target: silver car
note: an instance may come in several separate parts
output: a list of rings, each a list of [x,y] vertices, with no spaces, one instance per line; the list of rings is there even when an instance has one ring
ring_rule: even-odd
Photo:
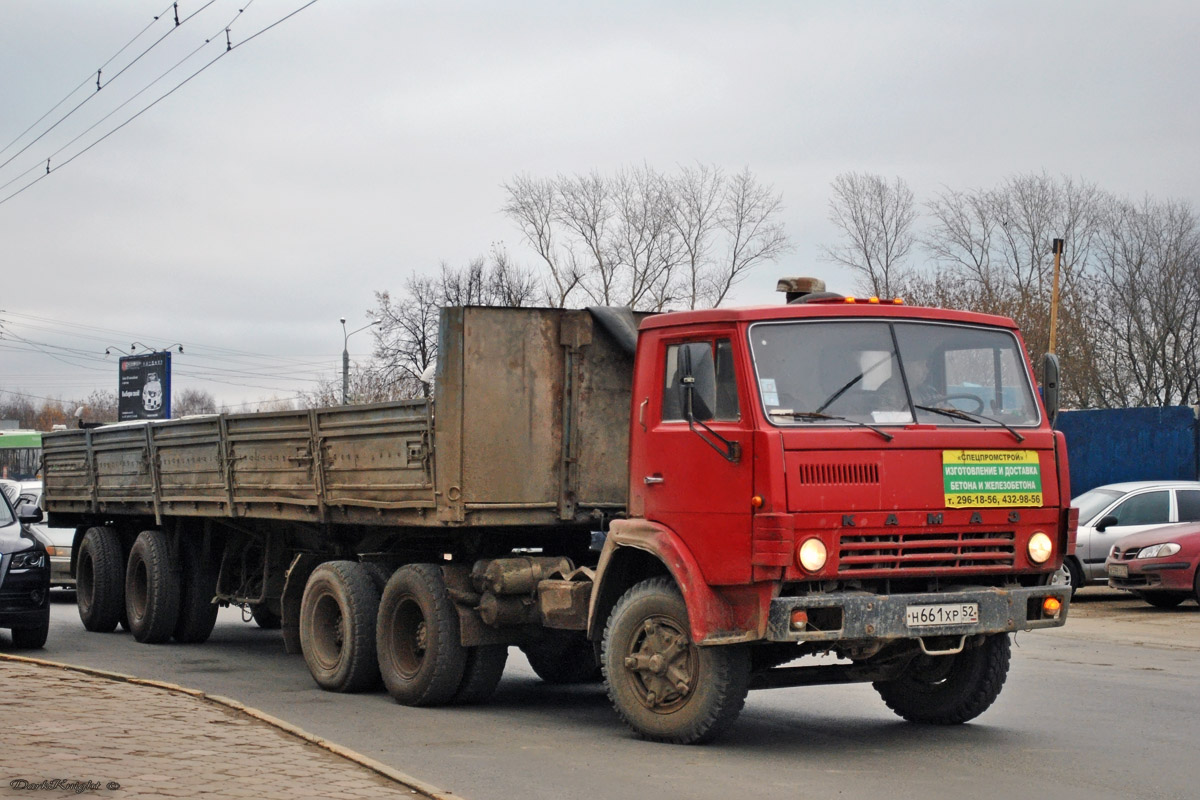
[[[1105,561],[1112,546],[1118,539],[1126,535],[1169,523],[1200,521],[1200,481],[1138,481],[1111,484],[1094,488],[1074,498],[1071,505],[1079,509],[1076,551],[1065,559],[1062,579],[1074,588],[1092,584],[1107,584]]]
[[[70,565],[75,529],[50,527],[43,521],[28,526],[33,535],[40,540],[50,556],[51,568],[51,587],[75,588],[75,579],[71,574]],[[29,504],[39,508],[43,484],[39,481],[21,483],[18,501],[14,502],[14,507]]]

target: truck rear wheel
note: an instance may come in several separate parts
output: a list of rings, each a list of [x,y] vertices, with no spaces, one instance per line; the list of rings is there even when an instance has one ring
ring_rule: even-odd
[[[379,678],[374,639],[375,618],[379,607],[379,594],[370,576],[356,561],[332,561],[323,563],[315,568],[307,581],[301,602],[299,633],[302,651],[310,672],[318,685],[325,690],[348,693],[368,690],[376,686]]]
[[[560,685],[592,682],[601,680],[602,675],[593,645],[582,632],[547,630],[542,638],[530,643],[521,645],[521,649],[526,656],[534,672],[546,683]]]
[[[744,705],[749,686],[750,654],[744,645],[699,647],[692,642],[686,606],[678,589],[669,578],[654,578],[637,583],[621,597],[607,622],[601,660],[611,702],[622,719],[644,739],[687,745],[711,740],[733,723]]]
[[[508,647],[504,645],[483,645],[467,648],[467,655],[462,682],[452,700],[454,704],[465,705],[482,703],[488,700],[495,691],[501,679],[508,656]]]
[[[280,614],[275,611],[264,602],[255,606],[252,611],[252,617],[259,628],[266,630],[276,630],[282,628],[282,619]]]
[[[125,576],[125,608],[130,629],[137,641],[144,643],[162,643],[170,639],[178,621],[180,606],[180,584],[178,575],[172,568],[169,542],[165,533],[155,530],[147,530],[138,535],[131,550]]]
[[[1010,662],[1011,645],[1007,633],[988,636],[982,644],[954,655],[938,656],[919,655],[900,678],[872,684],[889,708],[908,721],[944,725],[961,724],[977,717],[996,700],[1005,682]]]
[[[468,653],[461,643],[457,612],[448,594],[440,568],[432,564],[411,564],[400,568],[389,578],[380,603],[376,638],[380,671],[389,694],[400,704],[415,706],[439,705],[452,701],[463,685]]]
[[[183,539],[180,543],[181,579],[180,584],[180,606],[178,618],[173,633],[175,641],[181,643],[203,643],[208,639],[214,627],[219,607],[212,602],[216,589],[217,573],[212,567],[204,562],[201,543],[190,539]]]
[[[101,526],[88,529],[81,541],[76,561],[76,598],[80,617],[86,630],[93,632],[113,632],[124,613],[124,592],[125,570],[120,539],[111,528]]]

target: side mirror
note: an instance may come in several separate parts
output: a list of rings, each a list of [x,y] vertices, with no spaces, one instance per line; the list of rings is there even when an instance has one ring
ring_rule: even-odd
[[[1060,404],[1059,383],[1060,372],[1059,361],[1056,355],[1051,352],[1044,355],[1043,368],[1043,400],[1048,416],[1051,427],[1055,426]]]
[[[17,514],[19,522],[30,524],[35,523],[39,523],[44,519],[42,510],[37,506],[30,503],[20,504],[17,510]]]
[[[1111,514],[1105,516],[1099,520],[1095,526],[1095,530],[1098,532],[1104,532],[1107,528],[1118,524],[1119,520],[1116,516]]]

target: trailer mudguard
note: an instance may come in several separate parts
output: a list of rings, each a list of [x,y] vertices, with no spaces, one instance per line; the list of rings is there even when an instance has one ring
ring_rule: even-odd
[[[630,569],[631,561],[628,555],[631,551],[647,554],[661,564],[677,584],[686,604],[693,641],[701,645],[729,644],[759,640],[766,635],[769,607],[777,586],[768,582],[741,586],[713,587],[706,580],[697,561],[680,537],[663,525],[642,519],[612,521],[598,565],[589,611],[589,638],[599,639],[608,613],[619,597],[635,582],[629,576],[645,577],[636,569]]]

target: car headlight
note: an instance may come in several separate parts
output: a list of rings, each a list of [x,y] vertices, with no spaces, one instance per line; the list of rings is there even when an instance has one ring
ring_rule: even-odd
[[[798,560],[802,568],[809,572],[819,572],[824,566],[827,559],[827,548],[820,539],[813,537],[805,540],[801,545],[798,551]]]
[[[1149,546],[1140,550],[1136,557],[1137,559],[1160,558],[1174,555],[1180,552],[1181,546],[1176,543],[1170,542]]]
[[[1048,535],[1043,532],[1037,531],[1030,538],[1027,547],[1028,554],[1031,561],[1038,564],[1042,564],[1048,561],[1053,552],[1053,544]]]
[[[46,556],[44,552],[38,551],[26,551],[13,556],[9,566],[10,571],[14,570],[35,569],[44,568],[46,565]]]

